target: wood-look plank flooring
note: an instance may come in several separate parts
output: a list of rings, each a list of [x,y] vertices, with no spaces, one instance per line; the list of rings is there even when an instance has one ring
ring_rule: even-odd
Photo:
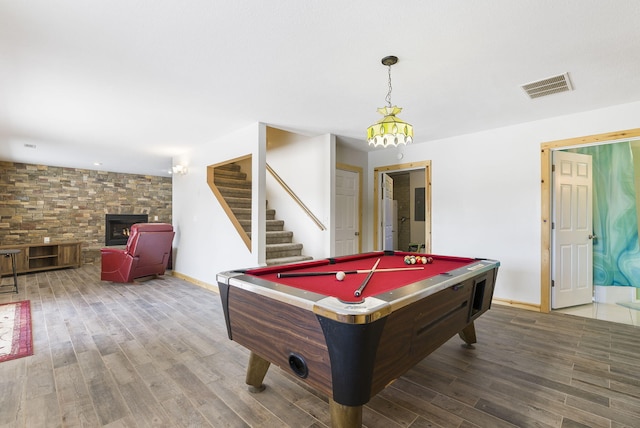
[[[279,369],[272,367],[266,377],[267,390],[259,394],[249,393],[243,381],[249,352],[228,339],[218,294],[173,277],[128,285],[99,281],[99,265],[19,276],[20,294],[0,294],[0,302],[31,299],[35,355],[0,363],[0,427],[327,427],[330,422],[327,399]],[[496,305],[476,322],[479,343],[472,349],[465,349],[456,336],[370,401],[364,410],[364,425],[370,428],[421,427],[640,427],[640,328],[561,314],[542,314]]]

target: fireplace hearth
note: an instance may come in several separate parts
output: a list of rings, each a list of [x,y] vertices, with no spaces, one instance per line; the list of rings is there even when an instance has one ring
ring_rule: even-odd
[[[138,223],[148,223],[148,214],[106,214],[105,227],[105,245],[109,246],[126,245],[129,236],[129,232],[132,225]]]

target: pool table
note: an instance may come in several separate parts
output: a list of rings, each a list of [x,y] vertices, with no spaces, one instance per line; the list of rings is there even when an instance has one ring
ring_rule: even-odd
[[[386,251],[352,255],[292,264],[231,271],[219,273],[217,279],[229,338],[251,350],[246,377],[250,390],[258,392],[264,389],[263,381],[270,364],[275,364],[329,397],[332,427],[356,427],[362,424],[362,407],[376,394],[456,334],[469,346],[476,342],[474,320],[490,308],[499,262],[493,260],[424,254],[420,254],[416,264],[406,264],[405,257],[416,253]],[[432,263],[422,264],[422,256],[431,258]],[[337,272],[345,272],[344,279],[338,280]]]

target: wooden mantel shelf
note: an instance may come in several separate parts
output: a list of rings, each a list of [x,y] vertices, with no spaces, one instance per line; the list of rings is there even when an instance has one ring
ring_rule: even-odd
[[[22,251],[16,255],[16,265],[17,273],[25,273],[72,267],[76,268],[81,266],[81,248],[82,242],[77,241],[75,242],[57,242],[47,243],[6,245],[0,246],[0,249],[18,249]],[[4,257],[0,259],[0,276],[8,275],[12,274],[11,263],[10,259]]]

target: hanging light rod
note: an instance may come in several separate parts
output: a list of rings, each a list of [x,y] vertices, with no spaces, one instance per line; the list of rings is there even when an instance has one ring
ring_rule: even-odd
[[[388,67],[388,92],[385,98],[387,106],[376,109],[384,117],[367,129],[367,138],[369,145],[386,147],[391,146],[395,147],[401,144],[407,144],[413,142],[413,127],[396,116],[403,109],[396,106],[392,106],[391,101],[392,84],[391,83],[391,66],[396,64],[399,59],[395,56],[387,56],[381,59],[382,64]]]

